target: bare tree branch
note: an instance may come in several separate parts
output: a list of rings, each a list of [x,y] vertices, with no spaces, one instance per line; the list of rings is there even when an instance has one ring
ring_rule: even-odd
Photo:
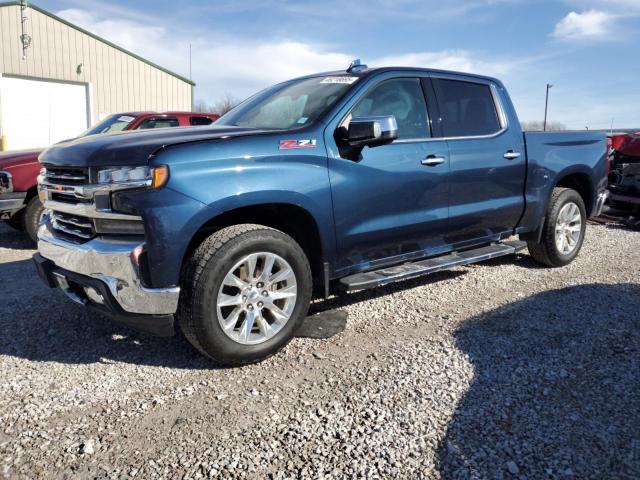
[[[523,131],[543,131],[544,124],[543,121],[522,121],[521,124]],[[547,131],[558,131],[567,130],[567,127],[563,124],[559,122],[547,122]]]
[[[233,108],[239,103],[240,103],[238,99],[228,93],[223,96],[213,104],[207,104],[205,100],[200,99],[196,101],[194,105],[194,109],[196,112],[209,113],[213,113],[222,116]]]

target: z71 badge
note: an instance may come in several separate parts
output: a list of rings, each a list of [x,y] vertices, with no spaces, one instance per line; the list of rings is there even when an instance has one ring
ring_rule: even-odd
[[[283,150],[284,149],[291,149],[312,148],[316,148],[316,139],[305,139],[303,140],[281,140],[279,143],[279,149]]]

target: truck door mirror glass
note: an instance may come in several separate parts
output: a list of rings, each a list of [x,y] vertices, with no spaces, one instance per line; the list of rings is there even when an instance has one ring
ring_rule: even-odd
[[[367,146],[371,148],[391,143],[398,138],[398,128],[395,116],[390,115],[388,116],[354,117],[349,121],[348,125],[339,127],[336,132],[336,140],[340,146],[342,151],[342,155],[346,158],[355,159],[354,157],[358,157],[363,148]]]

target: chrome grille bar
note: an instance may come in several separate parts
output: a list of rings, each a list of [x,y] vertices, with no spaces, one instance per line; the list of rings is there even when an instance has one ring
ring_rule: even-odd
[[[63,225],[54,218],[52,218],[51,223],[52,227],[56,230],[60,231],[68,235],[79,237],[83,239],[88,240],[96,236],[92,233],[87,233],[80,229],[67,226]]]
[[[93,229],[93,223],[89,218],[76,216],[65,214],[55,211],[53,211],[52,214],[53,218],[57,221],[83,228],[89,229]]]
[[[76,176],[64,174],[57,174],[47,173],[46,176],[47,179],[63,180],[80,181],[85,181],[87,180],[86,176]]]
[[[97,210],[93,204],[75,203],[77,204],[60,202],[53,200],[45,200],[44,207],[53,211],[92,218],[99,218],[119,220],[142,220],[140,216],[118,213],[108,210],[110,211]]]

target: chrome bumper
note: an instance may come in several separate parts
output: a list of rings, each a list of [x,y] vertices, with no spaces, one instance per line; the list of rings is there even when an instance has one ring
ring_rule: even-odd
[[[132,258],[132,253],[136,247],[140,246],[140,242],[136,242],[96,238],[81,244],[72,243],[55,237],[50,230],[48,222],[44,222],[38,232],[38,249],[41,256],[49,260],[62,269],[102,281],[117,302],[125,312],[136,314],[163,315],[176,313],[180,291],[179,287],[156,289],[147,288],[142,285]],[[69,290],[65,288],[65,281],[59,281],[58,286],[63,289],[72,300],[78,302],[77,294],[71,295]],[[89,301],[100,303],[100,298],[88,292]]]
[[[25,203],[24,204],[27,193],[25,192],[15,192],[13,193],[8,193],[0,194],[0,215],[2,218],[9,217],[24,207]]]
[[[608,190],[604,190],[599,193],[597,198],[596,200],[596,204],[592,216],[595,217],[600,216],[602,213],[604,206],[610,195],[609,191]]]

